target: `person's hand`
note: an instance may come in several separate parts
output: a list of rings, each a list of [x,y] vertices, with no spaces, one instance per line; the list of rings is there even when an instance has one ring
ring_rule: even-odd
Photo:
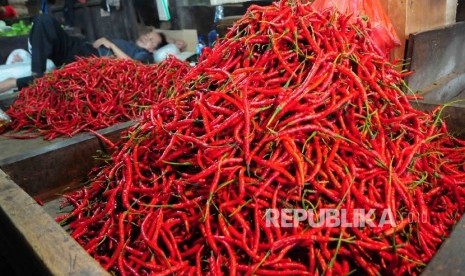
[[[176,40],[175,43],[176,47],[181,51],[184,51],[187,45],[185,41],[181,40]]]
[[[86,0],[78,0],[79,3],[84,4],[86,3]]]
[[[94,40],[93,47],[96,48],[100,48],[98,47],[103,46],[109,49],[111,49],[113,45],[113,43],[106,38],[105,37],[101,37],[103,38],[100,38],[95,41]]]

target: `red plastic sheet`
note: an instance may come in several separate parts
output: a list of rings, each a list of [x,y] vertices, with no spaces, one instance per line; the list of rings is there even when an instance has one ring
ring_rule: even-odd
[[[319,11],[330,8],[336,8],[341,13],[352,13],[356,16],[366,16],[373,30],[372,34],[372,38],[374,42],[380,50],[388,54],[392,48],[401,44],[398,36],[389,18],[385,12],[379,0],[315,0],[312,5],[315,9]]]

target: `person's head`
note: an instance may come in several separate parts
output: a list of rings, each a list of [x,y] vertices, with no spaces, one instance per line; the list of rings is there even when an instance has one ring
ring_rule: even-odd
[[[162,37],[160,35],[155,29],[154,27],[150,26],[145,26],[139,30],[139,34],[136,43],[139,47],[143,48],[150,52],[151,52],[155,51],[162,41]]]

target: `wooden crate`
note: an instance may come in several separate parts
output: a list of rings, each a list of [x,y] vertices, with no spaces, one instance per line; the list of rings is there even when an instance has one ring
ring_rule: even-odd
[[[94,157],[97,151],[107,151],[105,145],[92,134],[83,133],[67,139],[56,139],[51,142],[40,139],[22,140],[9,139],[0,135],[0,252],[16,275],[110,275],[53,219],[60,211],[57,200],[51,200],[57,196],[77,187],[96,163]],[[131,126],[134,122],[127,122],[98,131],[103,135],[114,141],[120,138],[121,132]],[[37,204],[35,198],[48,202],[43,206]]]
[[[27,145],[28,141],[18,140],[13,143],[21,143],[22,153],[6,155],[6,148],[11,149],[18,148],[11,144],[0,149],[0,226],[0,246],[8,249],[15,253],[7,256],[19,275],[51,274],[56,275],[108,275],[97,262],[90,257],[50,216],[56,209],[51,211],[36,204],[32,197],[47,199],[53,194],[58,194],[69,186],[74,186],[85,175],[92,164],[92,155],[97,149],[104,150],[103,145],[93,135],[83,134],[71,139],[60,139],[55,142],[35,141],[41,145]],[[395,26],[404,31],[401,36],[405,42],[412,33],[428,30],[447,25],[444,20],[434,21],[431,16],[433,5],[441,5],[435,1],[428,0],[419,4],[419,2],[385,1],[389,11],[400,4],[404,9],[394,11],[400,16],[398,21],[391,18]],[[462,219],[457,225],[451,235],[444,243],[422,275],[459,274],[465,272],[465,260],[462,256],[462,251],[465,246],[465,219]],[[461,124],[465,115],[465,106],[455,105],[445,109],[449,126],[459,131],[465,129]],[[414,20],[414,13],[420,6],[424,14],[428,14],[427,25]],[[441,104],[441,102],[430,102],[424,101],[418,103],[418,108],[429,110]],[[103,134],[114,133],[117,137],[118,130],[114,128],[105,130]],[[421,77],[427,82],[436,77],[430,75]],[[445,13],[437,12],[435,18],[440,18]],[[427,68],[418,65],[417,70]],[[417,24],[406,24],[411,21]]]

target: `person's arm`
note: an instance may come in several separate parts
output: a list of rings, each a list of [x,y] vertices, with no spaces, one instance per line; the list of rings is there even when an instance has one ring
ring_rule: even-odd
[[[170,44],[175,44],[178,49],[182,51],[185,50],[186,46],[187,46],[186,42],[182,40],[176,39],[170,37],[165,34],[166,42]]]
[[[31,75],[32,76],[28,76],[19,78],[8,78],[0,82],[0,94],[1,94],[15,88],[19,90],[20,92],[23,88],[27,87],[32,84],[36,77]]]
[[[93,47],[97,49],[101,46],[103,46],[111,50],[117,58],[130,59],[132,58],[125,53],[118,47],[113,43],[111,41],[104,37],[103,37],[98,39],[93,43]]]
[[[8,78],[0,82],[0,94],[10,90],[14,88],[16,88],[16,78]]]

